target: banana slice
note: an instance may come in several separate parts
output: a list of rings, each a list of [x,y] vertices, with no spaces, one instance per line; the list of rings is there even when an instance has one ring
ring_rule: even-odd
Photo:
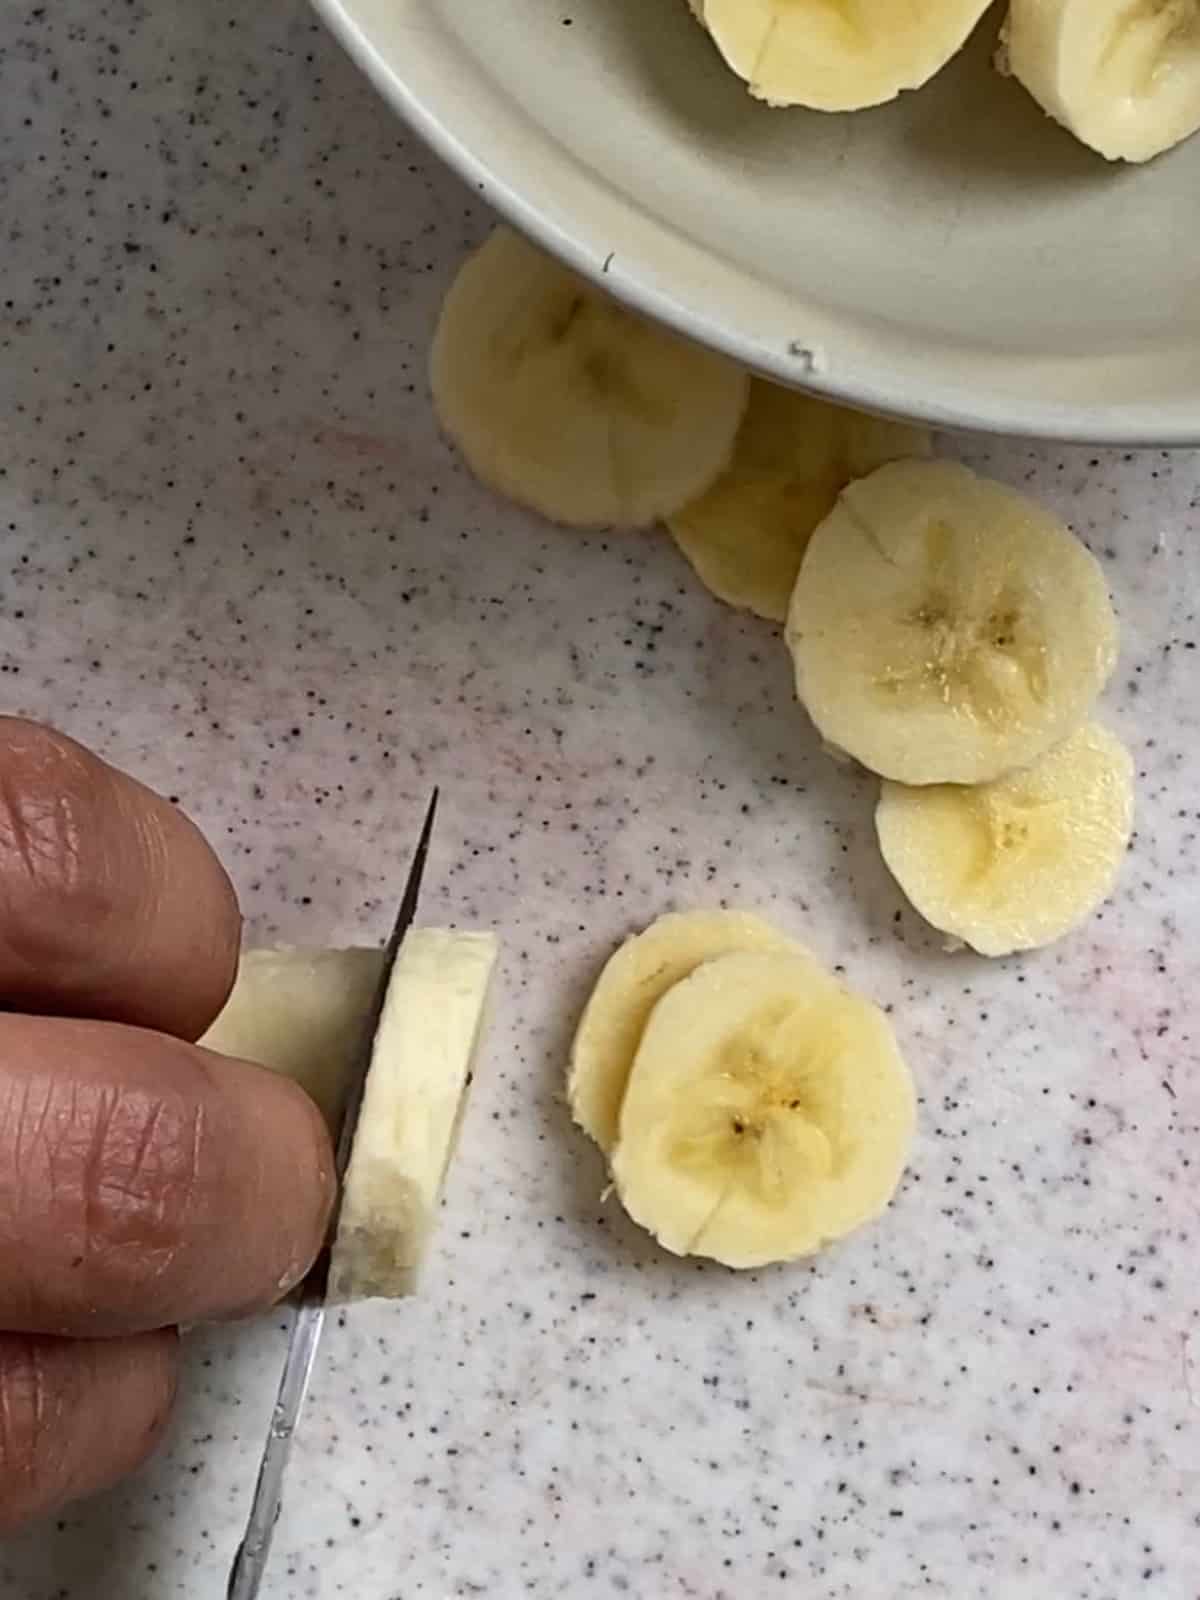
[[[929,456],[932,444],[927,430],[878,419],[760,380],[752,380],[748,407],[736,440],[732,461],[709,490],[668,520],[669,531],[699,577],[717,598],[771,620],[783,622],[804,552],[814,528],[829,514],[846,483],[894,459]]]
[[[809,543],[786,622],[799,696],[825,739],[884,777],[912,785],[986,782],[1033,761],[1083,722],[1115,663],[1118,633],[1100,565],[1055,517],[1016,492],[949,462],[900,462],[849,485]]]
[[[1200,3],[1196,0],[1012,0],[1003,36],[999,66],[1017,77],[1047,113],[1107,159],[1139,163],[1150,160],[1200,130]]]
[[[708,961],[667,993],[653,1008],[626,1087],[612,1169],[619,1196],[629,1215],[676,1255],[704,1255],[732,1267],[752,1267],[807,1255],[881,1213],[893,1195],[907,1158],[915,1122],[915,1091],[888,1022],[875,1006],[845,990],[804,956],[740,951]]]
[[[992,0],[824,0],[688,0],[692,10],[713,39],[726,62],[758,98],[776,106],[801,105],[824,111],[849,111],[879,104],[926,83],[962,48]]]
[[[587,1004],[573,1042],[568,1071],[568,1099],[574,1119],[607,1155],[615,1142],[625,1086],[644,1027],[656,1002],[673,986],[710,958],[739,950],[766,950],[805,955],[801,947],[757,916],[745,912],[703,910],[663,915],[640,934],[627,940],[608,961]]]
[[[200,1042],[206,1049],[258,1063],[297,1081],[319,1105],[332,1130],[340,1124],[346,1079],[360,1042],[382,966],[383,952],[377,949],[280,949],[251,950],[242,954],[235,985],[221,1013]]]
[[[499,945],[491,934],[415,928],[407,935],[394,967],[375,1040],[360,1118],[343,1189],[341,1213],[331,1262],[330,1297],[339,1300],[402,1296],[413,1291],[474,1072]],[[281,950],[248,951],[228,1003],[201,1043],[211,1049],[259,1063],[295,1079],[315,1098],[335,1131],[340,1123],[348,1076],[360,1049],[384,958],[381,950]]]
[[[1125,748],[1101,726],[1089,724],[1028,769],[977,788],[938,786],[916,789],[885,782],[875,818],[883,857],[907,897],[928,922],[987,956],[1001,956],[1046,945],[1081,923],[1110,893],[1130,839],[1133,820],[1133,764]]]
[[[441,424],[481,481],[557,522],[575,526],[648,526],[702,493],[728,462],[747,398],[749,377],[734,365],[628,312],[515,233],[500,227],[462,267],[445,301],[432,346],[430,376],[433,400]]]
[[[360,1117],[345,1179],[330,1272],[329,1298],[345,1301],[377,1297],[396,1298],[412,1293],[434,1224],[443,1181],[455,1147],[481,1041],[498,946],[493,935],[415,928],[406,936],[391,977],[373,1049]]]

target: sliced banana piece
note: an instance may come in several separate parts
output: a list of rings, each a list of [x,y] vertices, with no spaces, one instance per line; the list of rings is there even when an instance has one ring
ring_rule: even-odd
[[[1107,159],[1139,163],[1149,160],[1200,131],[1200,0],[1011,0],[999,64],[1019,79],[1047,113]]]
[[[1083,922],[1111,892],[1131,835],[1133,820],[1133,763],[1127,751],[1110,732],[1090,723],[1027,769],[979,787],[936,786],[916,789],[885,782],[875,817],[884,860],[909,900],[928,922],[985,955],[1000,956],[1049,944]]]
[[[740,950],[767,950],[806,955],[802,948],[757,915],[739,911],[701,910],[663,915],[641,933],[627,940],[609,959],[589,999],[573,1041],[568,1070],[568,1098],[573,1118],[606,1154],[616,1141],[622,1096],[642,1033],[654,1005],[670,988],[712,957]]]
[[[693,12],[712,37],[726,62],[758,98],[776,106],[800,105],[824,111],[849,111],[879,104],[926,83],[962,48],[992,0],[816,0],[688,0]]]
[[[749,401],[729,465],[705,494],[668,519],[670,533],[705,585],[721,600],[782,623],[808,541],[847,483],[894,459],[929,456],[932,442],[927,430],[872,417],[758,379],[752,380]]]
[[[559,523],[582,527],[651,525],[702,492],[728,462],[747,399],[749,377],[737,367],[620,307],[513,231],[500,227],[463,266],[446,297],[432,346],[430,374],[433,402],[441,424],[481,481]]]
[[[626,1088],[611,1171],[628,1214],[675,1254],[707,1256],[732,1267],[752,1267],[807,1255],[881,1213],[895,1192],[908,1155],[915,1122],[914,1086],[886,1018],[874,1005],[845,990],[808,958],[764,952],[737,952],[708,961],[665,993],[648,1020]]]
[[[433,1227],[446,1170],[452,1157],[481,1043],[498,944],[491,934],[415,928],[406,936],[393,970],[375,1040],[358,1126],[343,1187],[340,1215],[332,1254],[329,1291],[331,1299],[345,1301],[376,1297],[396,1298],[413,1292]]]
[[[377,949],[278,949],[247,950],[241,957],[236,981],[227,1003],[200,1043],[223,1054],[260,1064],[297,1081],[319,1105],[332,1130],[340,1123],[346,1080],[356,1054],[382,968],[383,952]]]
[[[948,461],[893,463],[848,486],[809,543],[786,622],[799,696],[824,738],[882,776],[912,785],[986,782],[1033,761],[1081,725],[1116,662],[1116,620],[1099,564],[1058,519],[1018,493]]]

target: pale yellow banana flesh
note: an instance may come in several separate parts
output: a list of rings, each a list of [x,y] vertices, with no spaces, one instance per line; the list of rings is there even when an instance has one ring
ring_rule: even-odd
[[[499,492],[563,525],[647,527],[703,492],[727,463],[746,404],[749,377],[731,363],[625,310],[513,231],[500,227],[462,267],[444,302],[430,357],[432,399],[440,422],[477,477]]]
[[[643,1030],[653,1008],[666,991],[712,957],[739,950],[771,950],[803,955],[802,948],[757,915],[740,911],[698,910],[667,914],[624,943],[608,961],[587,1004],[572,1045],[566,1085],[573,1118],[607,1154],[615,1143],[625,1086]]]
[[[405,938],[392,973],[375,1041],[358,1126],[345,1179],[331,1263],[329,1293],[332,1300],[400,1297],[414,1292],[436,1220],[439,1201],[479,1058],[499,944],[491,934],[414,928]]]
[[[1047,113],[1108,159],[1140,163],[1154,158],[1200,130],[1200,0],[1011,0],[1001,57],[1004,67],[1020,80]]]
[[[220,1015],[199,1043],[225,1055],[255,1062],[294,1080],[316,1101],[333,1131],[339,1125],[347,1075],[362,1041],[362,1034],[382,967],[383,953],[376,949],[281,949],[252,950],[242,953],[235,985]]]
[[[436,1217],[437,1205],[479,1053],[498,944],[492,935],[417,928],[408,934],[391,977],[343,1192],[341,1216],[331,1264],[330,1295],[338,1301],[412,1293]],[[243,956],[231,1000],[200,1043],[225,1054],[256,1062],[295,1079],[317,1100],[336,1134],[349,1075],[361,1049],[383,958],[380,950],[254,950]]]
[[[1133,820],[1133,764],[1122,744],[1102,727],[1090,723],[1027,769],[976,789],[943,786],[915,789],[885,782],[877,810],[877,831],[885,861],[913,906],[934,926],[985,955],[1000,956],[1049,944],[1083,922],[1111,892],[1131,836]]]
[[[849,111],[883,103],[926,83],[961,49],[992,0],[774,0],[689,0],[692,10],[734,72],[744,79],[755,96],[777,106],[801,105],[824,111]]]
[[[782,623],[808,541],[848,482],[896,459],[930,455],[931,438],[925,429],[868,416],[758,379],[751,382],[750,398],[729,465],[705,494],[668,519],[668,529],[702,581],[720,600]]]
[[[619,1196],[629,1215],[675,1254],[706,1256],[732,1267],[753,1267],[808,1255],[880,1214],[893,1196],[907,1159],[915,1122],[915,1090],[889,1024],[879,1009],[843,988],[806,956],[757,951],[728,954],[704,963],[657,1001],[644,1032],[626,1088],[611,1169]]]
[[[1099,564],[1053,515],[1005,486],[978,477],[957,463],[897,462],[849,485],[810,542],[791,601],[787,630],[800,698],[825,739],[883,777],[914,785],[988,782],[1038,758],[1082,723],[1115,664],[1117,633],[1111,603]]]

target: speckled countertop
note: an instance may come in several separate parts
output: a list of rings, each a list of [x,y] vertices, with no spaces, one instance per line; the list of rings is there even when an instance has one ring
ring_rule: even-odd
[[[1059,506],[1103,558],[1124,622],[1124,657],[1105,712],[1137,754],[1141,818],[1118,898],[1082,932],[1044,955],[996,964],[948,955],[903,905],[872,844],[870,782],[827,762],[791,701],[787,660],[772,631],[711,603],[663,539],[572,538],[500,504],[469,482],[430,424],[422,371],[431,318],[457,259],[488,218],[403,132],[296,0],[270,7],[9,0],[0,57],[0,666],[6,705],[55,720],[181,799],[206,827],[236,876],[255,938],[318,942],[380,937],[428,783],[441,781],[447,802],[426,900],[429,916],[501,927],[506,943],[504,1003],[449,1190],[438,1270],[422,1302],[356,1309],[327,1336],[267,1594],[372,1600],[581,1596],[892,1600],[905,1596],[1193,1600],[1200,1594],[1200,932],[1200,461],[973,443],[965,456]],[[563,1049],[586,985],[616,938],[666,907],[719,901],[766,908],[889,1006],[922,1087],[922,1134],[898,1204],[882,1224],[810,1266],[745,1275],[666,1259],[600,1198],[602,1171],[559,1104]],[[136,1484],[0,1551],[4,1600],[199,1600],[223,1593],[282,1350],[282,1319],[192,1338],[186,1393],[168,1450]]]

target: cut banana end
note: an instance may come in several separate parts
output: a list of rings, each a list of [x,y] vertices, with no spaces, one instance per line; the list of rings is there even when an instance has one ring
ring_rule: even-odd
[[[1002,43],[1002,66],[1019,79],[1047,113],[1107,159],[1138,163],[1148,161],[1200,130],[1200,2],[1192,0],[1012,0]]]
[[[885,782],[877,810],[877,829],[883,857],[909,901],[929,923],[987,956],[999,956],[1043,946],[1077,927],[1110,894],[1130,839],[1133,820],[1133,764],[1125,748],[1101,726],[1090,723],[1027,770],[976,788],[943,786],[915,789]]]
[[[499,228],[462,267],[445,300],[432,346],[430,376],[433,400],[441,424],[477,476],[490,486],[559,523],[583,527],[647,527],[702,493],[728,462],[747,399],[749,377],[734,365],[627,311],[509,229]]]
[[[907,1159],[915,1121],[914,1087],[887,1020],[875,1006],[843,989],[807,958],[761,952],[740,952],[712,959],[670,990],[656,1005],[644,1032],[625,1093],[612,1169],[618,1194],[629,1215],[676,1255],[702,1255],[740,1269],[810,1254],[881,1213],[893,1195]]]
[[[712,38],[727,63],[757,97],[775,106],[801,105],[825,111],[847,111],[879,104],[926,83],[962,48],[992,0],[928,0],[900,5],[894,0],[688,0],[693,12]]]
[[[845,484],[888,462],[931,454],[931,436],[923,429],[878,419],[760,380],[752,380],[747,411],[738,434],[731,463],[707,492],[668,520],[670,533],[702,581],[718,599],[771,620],[783,622],[804,552],[814,529],[829,514]]]
[[[740,950],[764,950],[806,955],[802,948],[755,914],[717,910],[666,914],[622,945],[608,961],[585,1008],[571,1050],[567,1086],[570,1108],[575,1121],[608,1154],[615,1142],[626,1083],[645,1025],[657,1001],[673,986],[710,958]]]
[[[1118,639],[1115,618],[1099,564],[1059,520],[1020,494],[951,462],[900,462],[849,485],[809,543],[792,599],[787,626],[799,697],[824,738],[882,776],[911,785],[986,782],[1032,762],[1081,725],[1114,666]]]
[[[412,1292],[433,1224],[444,1175],[452,1154],[484,1027],[488,993],[499,947],[493,935],[416,928],[408,933],[394,967],[373,1048],[370,1070],[346,1179],[331,1266],[330,1297],[337,1300],[400,1296]],[[279,949],[246,952],[227,1006],[201,1041],[206,1048],[258,1063],[294,1079],[316,1099],[335,1133],[340,1121],[349,1076],[359,1053],[383,963],[383,951],[368,949],[332,950]]]
[[[415,928],[406,936],[391,977],[373,1049],[360,1117],[342,1193],[341,1209],[331,1262],[329,1293],[334,1302],[412,1294],[434,1225],[445,1173],[452,1157],[484,1030],[489,990],[498,952],[497,940],[489,934]]]
[[[222,1012],[199,1043],[208,1049],[262,1065],[293,1079],[311,1095],[333,1130],[339,1126],[348,1073],[357,1052],[382,967],[383,952],[376,949],[280,949],[249,950],[242,955],[234,988]]]

